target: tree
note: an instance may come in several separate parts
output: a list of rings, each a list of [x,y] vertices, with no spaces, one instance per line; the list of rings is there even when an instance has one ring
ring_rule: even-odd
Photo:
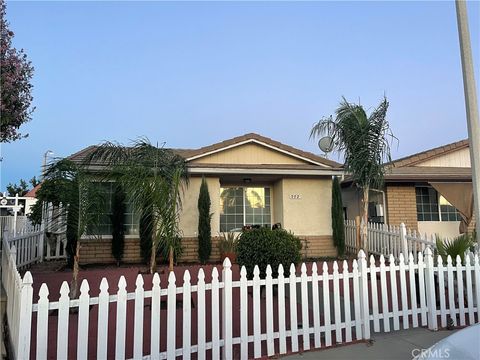
[[[78,291],[78,281],[80,254],[80,241],[82,236],[88,232],[95,232],[95,228],[98,223],[99,216],[104,210],[105,206],[104,195],[97,182],[92,181],[91,177],[81,166],[67,159],[63,159],[48,166],[41,188],[37,192],[37,202],[33,205],[30,219],[37,224],[41,222],[45,207],[49,205],[54,207],[53,218],[48,219],[51,228],[56,232],[65,228],[67,241],[66,250],[68,266],[73,268],[71,287],[71,297],[76,298]]]
[[[112,195],[112,206],[110,218],[112,227],[112,246],[111,248],[113,257],[117,260],[117,264],[118,266],[123,257],[124,250],[125,232],[124,224],[126,208],[126,197],[121,185],[117,183],[113,185],[114,187]]]
[[[343,257],[345,250],[345,238],[344,219],[343,206],[341,194],[341,190],[340,183],[336,175],[333,180],[332,187],[332,233],[334,245],[337,247],[338,255]]]
[[[9,183],[6,188],[8,197],[9,196],[14,196],[17,194],[21,197],[25,195],[28,191],[28,185],[26,181],[22,179],[21,178],[18,184]]]
[[[24,196],[28,191],[28,185],[26,181],[22,179],[20,179],[19,184],[17,184],[9,183],[6,188],[8,196],[14,196],[17,194],[20,196]],[[33,188],[34,188],[41,183],[40,182],[35,176],[29,180],[29,182]]]
[[[30,105],[33,99],[31,92],[33,87],[31,83],[34,71],[34,69],[23,49],[18,50],[12,46],[12,41],[14,34],[9,28],[9,24],[6,18],[6,4],[4,0],[0,0],[0,68],[1,78],[0,83],[1,92],[0,101],[0,142],[10,142],[27,136],[20,133],[19,129],[21,125],[31,120],[32,114],[35,108]]]
[[[140,139],[133,142],[129,148],[117,143],[106,142],[99,145],[86,159],[86,165],[95,164],[103,166],[104,179],[113,179],[121,184],[135,212],[141,214],[146,204],[151,205],[151,214],[152,248],[150,256],[150,273],[156,272],[156,255],[158,250],[162,252],[164,258],[168,258],[171,272],[173,269],[175,250],[179,248],[180,230],[178,225],[180,212],[182,204],[182,194],[183,188],[188,182],[186,163],[184,159],[170,150],[153,146],[147,139]]]
[[[211,253],[211,217],[210,208],[211,202],[207,183],[205,177],[202,177],[202,183],[201,183],[198,201],[199,220],[198,225],[198,252],[200,261],[203,265],[209,260]]]
[[[310,137],[313,138],[328,135],[332,140],[333,149],[344,156],[344,168],[354,182],[363,190],[362,227],[361,233],[363,248],[367,249],[367,232],[369,189],[374,188],[380,188],[383,184],[385,171],[384,162],[391,162],[390,145],[391,140],[395,139],[386,117],[389,104],[386,98],[368,116],[362,105],[350,103],[343,97],[335,114],[335,119],[331,116],[322,119],[312,127]]]
[[[152,226],[153,223],[152,218],[152,207],[147,204],[146,203],[140,211],[139,229],[140,245],[140,250],[141,256],[144,262],[147,263],[149,262],[151,256],[152,244],[152,239],[153,235]]]

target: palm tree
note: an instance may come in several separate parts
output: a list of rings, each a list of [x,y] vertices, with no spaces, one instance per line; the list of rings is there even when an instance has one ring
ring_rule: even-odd
[[[331,116],[322,119],[312,127],[310,138],[314,138],[326,135],[331,137],[333,149],[343,155],[345,171],[351,176],[352,181],[363,190],[362,229],[362,244],[365,250],[367,247],[367,230],[368,212],[369,190],[373,188],[380,188],[383,184],[385,171],[384,162],[391,162],[390,145],[391,140],[396,139],[391,131],[386,116],[389,104],[386,98],[368,116],[362,105],[350,103],[343,97],[335,113],[335,118]]]
[[[82,166],[67,159],[61,159],[50,164],[46,169],[41,186],[36,195],[37,201],[32,208],[30,217],[33,223],[39,223],[43,220],[48,222],[49,230],[55,232],[65,232],[67,243],[66,247],[67,265],[73,268],[71,287],[71,297],[76,299],[78,291],[78,281],[81,237],[91,230],[95,231],[99,218],[105,206],[103,191]],[[51,218],[43,219],[44,209],[48,204],[54,208]]]
[[[188,183],[187,168],[184,159],[170,150],[151,145],[147,139],[142,138],[132,142],[129,148],[118,143],[106,142],[99,145],[86,159],[86,165],[93,169],[100,166],[103,180],[114,180],[121,184],[134,211],[140,214],[144,211],[146,204],[150,205],[151,215],[146,218],[151,221],[152,247],[150,261],[150,273],[156,272],[156,255],[158,250],[162,251],[165,258],[169,259],[170,270],[173,271],[174,252],[180,235],[180,230],[178,226],[179,215],[182,205],[183,188]]]

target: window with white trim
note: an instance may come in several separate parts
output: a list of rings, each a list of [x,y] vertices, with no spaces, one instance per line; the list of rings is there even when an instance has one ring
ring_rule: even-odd
[[[461,221],[461,216],[457,209],[453,206],[441,195],[432,187],[424,186],[416,186],[416,193],[417,219],[419,221]]]
[[[271,227],[270,187],[222,187],[220,190],[220,232],[236,231],[240,231],[243,226],[247,225],[267,227]]]

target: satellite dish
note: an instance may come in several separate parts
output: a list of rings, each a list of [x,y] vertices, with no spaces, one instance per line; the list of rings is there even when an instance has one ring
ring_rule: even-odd
[[[333,147],[333,139],[329,136],[325,136],[320,139],[318,143],[319,148],[326,154],[332,151]]]

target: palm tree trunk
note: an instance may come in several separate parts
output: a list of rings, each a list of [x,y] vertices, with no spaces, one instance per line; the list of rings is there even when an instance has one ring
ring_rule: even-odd
[[[361,231],[361,235],[362,245],[363,249],[368,256],[368,227],[367,229],[368,221],[368,214],[369,192],[369,188],[370,187],[366,186],[363,189],[363,210],[362,214]]]
[[[75,256],[74,255],[74,260],[72,278],[70,289],[70,298],[75,299],[77,298],[78,294],[78,282],[79,268],[80,246],[80,240],[77,240]]]
[[[169,270],[171,273],[174,269],[174,251],[173,246],[170,246],[169,257]]]
[[[150,273],[153,274],[156,272],[156,243],[154,239],[152,237],[152,247],[151,251],[150,268]]]

